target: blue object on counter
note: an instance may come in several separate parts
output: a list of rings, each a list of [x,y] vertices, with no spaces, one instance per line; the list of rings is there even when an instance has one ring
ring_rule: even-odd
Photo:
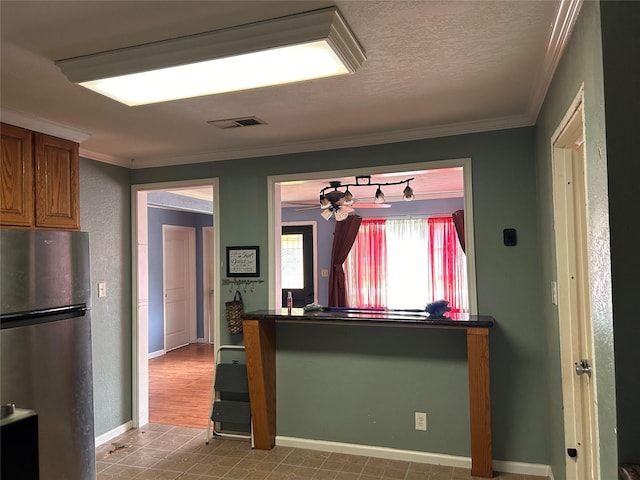
[[[449,302],[445,300],[438,300],[430,303],[425,307],[425,311],[429,314],[430,317],[443,317],[445,312],[451,311],[451,307],[448,306]]]

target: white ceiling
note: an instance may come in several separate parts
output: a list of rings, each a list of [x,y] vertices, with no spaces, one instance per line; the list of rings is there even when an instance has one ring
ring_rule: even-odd
[[[238,158],[381,143],[529,125],[533,125],[557,61],[579,8],[580,0],[440,1],[345,0],[269,1],[4,1],[0,2],[1,31],[1,101],[3,121],[62,136],[88,137],[81,144],[82,156],[135,168]],[[333,5],[338,7],[365,50],[368,60],[355,74],[300,83],[130,108],[70,83],[55,65],[55,60],[267,19]],[[206,121],[256,115],[267,125],[220,130]]]

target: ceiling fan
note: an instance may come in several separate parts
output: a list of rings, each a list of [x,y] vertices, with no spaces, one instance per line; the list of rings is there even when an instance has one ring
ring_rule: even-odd
[[[341,182],[337,181],[331,181],[329,187],[335,189],[325,193],[324,196],[329,202],[328,206],[358,208],[366,209],[389,208],[393,205],[386,203],[360,202],[349,193],[348,197],[345,192],[338,191],[337,188],[342,186]],[[287,201],[287,204],[301,206],[294,211],[302,211],[322,208],[322,202]]]

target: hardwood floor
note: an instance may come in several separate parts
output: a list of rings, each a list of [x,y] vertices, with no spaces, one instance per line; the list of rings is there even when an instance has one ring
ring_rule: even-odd
[[[215,349],[213,345],[198,343],[179,348],[171,351],[162,356],[149,360],[149,415],[150,423],[199,428],[206,428],[210,410],[212,379],[214,364]]]

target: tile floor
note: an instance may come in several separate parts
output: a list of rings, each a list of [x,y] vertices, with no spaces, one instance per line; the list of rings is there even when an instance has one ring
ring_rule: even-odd
[[[206,431],[202,429],[154,424],[149,424],[142,428],[131,430],[96,449],[97,480],[118,479],[155,480],[205,480],[209,479],[234,480],[466,480],[481,478],[471,476],[468,469],[316,451],[277,446],[270,451],[251,450],[249,442],[229,439],[212,439],[209,444],[205,444]],[[545,480],[545,478],[527,475],[496,473],[495,480]]]

